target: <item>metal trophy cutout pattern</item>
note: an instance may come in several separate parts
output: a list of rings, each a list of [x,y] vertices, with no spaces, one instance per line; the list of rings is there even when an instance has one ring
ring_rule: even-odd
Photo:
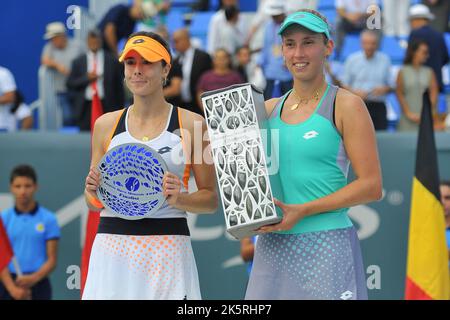
[[[262,226],[279,222],[281,218],[273,202],[273,194],[266,164],[266,154],[260,129],[265,128],[266,114],[263,95],[249,83],[242,85],[234,85],[223,89],[207,92],[202,95],[202,99],[211,146],[227,229],[230,234],[238,239],[256,234],[255,230]]]
[[[97,196],[104,206],[117,216],[121,218],[133,220],[151,217],[152,213],[159,209],[164,202],[165,198],[162,193],[162,180],[167,167],[164,161],[157,151],[143,144],[137,143],[119,145],[113,148],[106,153],[101,160],[98,165],[101,176],[101,182],[97,192]]]

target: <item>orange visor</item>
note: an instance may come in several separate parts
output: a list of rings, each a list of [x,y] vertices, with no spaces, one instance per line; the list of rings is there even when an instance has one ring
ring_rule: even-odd
[[[121,62],[126,59],[129,53],[134,50],[142,56],[146,60],[150,62],[155,62],[163,60],[170,65],[170,56],[168,52],[161,43],[149,37],[145,36],[135,36],[127,41],[126,45],[119,59],[120,63]]]

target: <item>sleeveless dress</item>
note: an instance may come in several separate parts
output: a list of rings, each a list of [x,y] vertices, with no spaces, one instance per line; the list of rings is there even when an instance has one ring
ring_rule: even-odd
[[[82,299],[171,299],[175,300],[188,299],[201,299],[197,268],[191,244],[190,236],[186,218],[186,212],[174,208],[165,203],[152,217],[138,220],[128,220],[116,217],[106,209],[101,210],[99,228],[91,252],[88,274]],[[190,174],[190,166],[186,164],[182,138],[179,133],[182,126],[178,107],[171,106],[171,111],[164,131],[157,137],[147,142],[143,142],[131,136],[128,130],[127,120],[130,108],[126,108],[119,117],[112,134],[108,150],[118,145],[126,143],[142,143],[158,151],[167,164],[169,171],[179,176],[183,183],[182,192],[187,190],[187,184]]]
[[[348,208],[316,214],[300,220],[291,230],[260,235],[256,245],[252,269],[245,299],[328,299],[332,300],[367,299],[367,293],[365,276],[359,243],[356,231],[347,215]],[[334,123],[334,105],[338,87],[329,84],[322,98],[312,115],[303,122],[296,124],[287,124],[281,118],[281,112],[285,101],[291,91],[280,98],[268,120],[268,127],[272,130],[279,130],[279,173],[284,200],[286,204],[301,204],[326,196],[346,186],[349,163],[342,139]]]
[[[405,65],[400,71],[402,74],[404,95],[409,107],[412,112],[420,115],[421,113],[423,101],[423,93],[430,87],[430,83],[433,71],[430,67],[422,66],[420,68],[416,69],[410,65]],[[397,128],[397,131],[418,131],[419,125],[406,118],[402,112]]]

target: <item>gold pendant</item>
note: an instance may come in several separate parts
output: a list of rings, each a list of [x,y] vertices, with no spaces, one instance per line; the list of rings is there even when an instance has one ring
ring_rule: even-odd
[[[299,105],[298,103],[293,105],[290,107],[290,111],[291,109],[292,111],[297,109]]]
[[[149,139],[147,136],[143,136],[142,139],[142,141],[146,142],[150,140]]]

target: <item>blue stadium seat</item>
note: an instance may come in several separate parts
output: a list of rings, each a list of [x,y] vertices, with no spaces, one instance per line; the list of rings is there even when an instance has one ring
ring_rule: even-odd
[[[344,43],[340,56],[340,61],[345,62],[349,55],[360,50],[361,50],[360,43],[360,36],[357,34],[350,34],[345,37]]]
[[[386,54],[391,58],[392,63],[393,63],[397,64],[402,62],[404,58],[406,50],[402,47],[400,45],[398,41],[395,37],[389,36],[383,36],[380,48],[381,51]]]
[[[60,134],[61,133],[66,134],[75,134],[80,132],[80,131],[79,127],[75,126],[65,126],[59,129]]]
[[[257,1],[255,0],[240,0],[239,3],[239,8],[241,12],[256,12],[257,10]]]
[[[318,6],[317,7],[320,12],[321,12],[326,9],[331,9],[335,10],[335,0],[319,0]]]
[[[187,7],[189,8],[197,2],[196,0],[174,0],[172,1],[171,2],[171,6],[172,8],[177,7],[177,8],[182,7]]]
[[[39,130],[39,110],[38,108],[34,108],[33,110],[32,108],[33,125],[33,129],[37,130],[38,128]]]
[[[209,3],[209,10],[211,11],[215,11],[219,9],[220,4],[220,0],[210,0]]]
[[[334,9],[322,9],[324,10],[320,10],[320,13],[324,15],[327,19],[329,23],[332,27],[336,27],[335,26],[337,15],[337,11]]]
[[[207,49],[207,35],[203,35],[205,36],[192,36],[191,38],[191,42],[194,47],[201,49],[206,51]]]
[[[445,41],[447,46],[448,51],[450,52],[450,32],[449,34],[448,32],[444,34]]]
[[[182,12],[177,10],[173,12],[171,9],[167,15],[166,19],[166,23],[169,34],[173,34],[173,32],[185,26],[184,21],[183,13]]]
[[[438,113],[446,113],[448,109],[446,98],[446,96],[444,93],[440,93],[438,97],[437,110]]]
[[[198,12],[194,14],[193,14],[190,26],[189,28],[191,36],[200,38],[206,36],[208,31],[209,23],[211,18],[215,12],[209,11],[211,12]]]

